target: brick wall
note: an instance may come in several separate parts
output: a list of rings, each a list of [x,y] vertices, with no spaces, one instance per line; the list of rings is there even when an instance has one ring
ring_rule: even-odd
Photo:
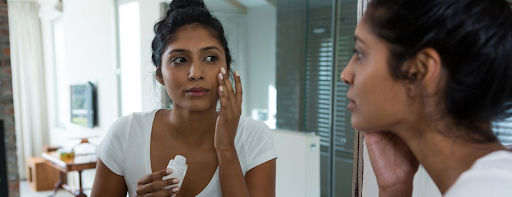
[[[304,130],[304,89],[306,58],[306,42],[307,0],[277,0],[277,36],[276,40],[277,44],[276,49],[276,78],[277,102],[276,127],[280,129],[285,129],[299,131]]]
[[[10,55],[9,28],[8,21],[7,0],[0,0],[0,119],[4,120],[5,134],[4,138],[6,154],[7,168],[7,172],[9,184],[9,197],[15,197],[20,196],[19,191],[19,187],[18,166],[17,161],[16,140],[14,118],[14,116],[12,82]]]

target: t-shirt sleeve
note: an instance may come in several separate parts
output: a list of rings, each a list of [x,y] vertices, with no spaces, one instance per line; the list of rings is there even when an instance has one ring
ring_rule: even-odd
[[[273,136],[271,130],[265,123],[248,118],[246,121],[249,121],[248,124],[244,125],[246,127],[245,136],[245,149],[247,157],[247,171],[259,165],[275,158],[277,158]]]
[[[125,128],[128,122],[126,117],[122,117],[114,122],[107,133],[104,138],[99,145],[96,150],[97,155],[106,166],[113,172],[118,175],[123,176],[123,172],[121,164],[122,164],[122,148],[120,147],[123,140],[122,132],[126,132]]]
[[[479,197],[483,196],[488,197],[508,197],[512,195],[512,173],[506,171],[498,170],[494,170],[492,170],[476,171],[467,172],[463,173],[453,186],[449,189],[445,196],[446,197],[457,197],[461,196],[468,197]]]

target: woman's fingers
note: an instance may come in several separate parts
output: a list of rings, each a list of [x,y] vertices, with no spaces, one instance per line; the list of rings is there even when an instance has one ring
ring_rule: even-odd
[[[235,74],[235,80],[236,98],[238,110],[238,113],[241,114],[242,110],[242,105],[241,107],[242,102],[242,98],[243,92],[242,88],[241,79],[239,72],[240,71],[236,71]]]
[[[168,189],[164,190],[164,189],[151,193],[149,196],[161,197],[162,196],[177,196],[175,195],[179,192],[180,188],[176,186],[177,187],[175,187]]]
[[[235,92],[231,83],[229,79],[229,75],[226,73],[224,68],[222,66],[221,71],[222,73],[224,78],[225,88],[226,88],[225,91],[227,93],[226,96],[229,97],[230,105],[231,103],[231,108],[232,110],[237,108],[237,100],[235,94]]]
[[[166,186],[176,184],[176,183],[172,182],[176,179],[168,179],[166,180],[160,180],[154,181],[154,182],[139,186],[137,192],[138,194],[139,192],[139,190],[142,194],[153,193],[165,193],[159,190],[162,190],[166,191],[169,190],[170,192],[170,189],[162,189]],[[179,189],[180,188],[176,189],[179,190]],[[175,186],[174,188],[176,188]]]
[[[226,89],[225,78],[223,74],[221,73],[218,74],[219,85],[218,89],[221,108],[220,112],[221,114],[226,113],[229,111],[229,103],[230,103],[228,94]]]
[[[147,175],[139,180],[138,183],[137,191],[136,191],[138,196],[145,196],[149,195],[150,196],[155,193],[160,193],[170,195],[179,191],[179,187],[174,187],[166,190],[162,189],[162,188],[167,186],[176,184],[182,181],[177,178],[173,178],[165,180],[162,180],[163,177],[168,175],[173,172],[172,171],[171,169],[165,169],[160,171]],[[172,189],[177,190],[177,191],[169,193]],[[163,190],[163,192],[161,191],[159,190]],[[173,188],[178,188],[176,189]],[[163,195],[158,195],[161,196]]]
[[[163,177],[168,175],[172,173],[172,169],[165,169],[158,171],[151,174],[145,176],[138,181],[138,185],[144,185],[152,182],[156,180],[161,180]]]

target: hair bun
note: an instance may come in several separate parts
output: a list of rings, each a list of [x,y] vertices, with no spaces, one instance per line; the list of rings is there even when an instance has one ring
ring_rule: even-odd
[[[171,13],[177,10],[182,9],[195,8],[199,8],[206,9],[206,5],[204,4],[203,0],[173,0],[170,4],[169,8],[168,13]]]

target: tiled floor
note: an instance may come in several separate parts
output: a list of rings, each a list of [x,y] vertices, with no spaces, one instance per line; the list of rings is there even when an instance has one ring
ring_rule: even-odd
[[[29,188],[27,182],[25,181],[20,181],[20,191],[21,197],[47,197],[51,195],[52,194],[52,190],[37,192]],[[67,191],[62,189],[60,189],[55,196],[56,197],[73,197],[73,195]],[[83,192],[88,196],[90,196],[90,190],[87,190]]]

